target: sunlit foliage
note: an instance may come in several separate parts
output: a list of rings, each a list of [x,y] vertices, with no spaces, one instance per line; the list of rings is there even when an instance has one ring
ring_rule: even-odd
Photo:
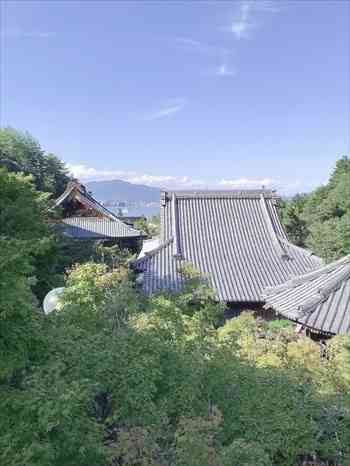
[[[105,265],[90,263],[73,269],[67,278],[65,295],[60,310],[41,320],[45,353],[39,364],[33,364],[21,381],[20,389],[5,384],[0,401],[3,418],[0,439],[1,464],[12,466],[24,457],[29,465],[95,465],[122,464],[127,466],[152,465],[256,465],[295,466],[300,458],[307,455],[337,461],[349,453],[350,435],[348,404],[348,338],[337,338],[330,344],[328,358],[320,358],[320,347],[310,340],[298,338],[287,323],[274,324],[258,321],[248,312],[216,329],[215,320],[208,318],[207,306],[214,307],[209,289],[192,290],[193,302],[186,295],[156,296],[147,301],[140,296],[127,270],[109,271]],[[11,423],[14,417],[20,422]]]
[[[38,297],[51,282],[58,284],[57,270],[68,262],[47,223],[48,197],[40,191],[56,192],[61,188],[57,178],[48,190],[48,179],[35,164],[44,161],[32,155],[41,149],[33,141],[8,131],[0,134],[1,163],[11,170],[0,169],[0,465],[7,466],[298,466],[307,458],[323,465],[346,466],[350,465],[350,337],[335,337],[324,347],[295,333],[293,325],[284,321],[263,322],[247,311],[235,319],[224,322],[224,308],[217,300],[206,279],[189,266],[182,267],[181,272],[186,278],[186,286],[181,294],[161,294],[147,299],[142,295],[128,266],[128,254],[116,249],[85,247],[84,263],[71,266],[65,273],[65,291],[59,308],[47,316],[43,315]],[[340,161],[327,189],[312,199],[311,217],[321,198],[324,224],[337,218],[341,223],[348,213],[346,177],[348,172],[348,160]],[[346,234],[332,251],[329,256],[346,251]],[[18,173],[20,166],[34,176],[34,182]],[[317,238],[307,223],[309,238]],[[304,233],[302,228],[298,234],[301,242]],[[11,152],[18,154],[10,160]]]
[[[26,175],[32,175],[36,189],[43,192],[48,192],[52,194],[54,198],[58,197],[64,190],[69,179],[68,172],[63,162],[53,154],[44,152],[38,141],[28,133],[21,132],[12,128],[0,128],[0,166],[7,168],[11,172],[20,172]]]
[[[345,156],[338,160],[335,168],[327,184],[318,188],[309,195],[297,195],[290,201],[285,202],[282,209],[282,219],[291,240],[299,246],[307,246],[314,252],[328,261],[336,259],[350,253],[350,158]]]

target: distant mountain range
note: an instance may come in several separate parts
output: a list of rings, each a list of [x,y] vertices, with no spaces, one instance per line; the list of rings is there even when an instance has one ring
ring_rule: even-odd
[[[109,201],[119,201],[131,203],[160,203],[160,188],[150,187],[145,185],[135,184],[120,180],[109,180],[107,181],[92,181],[85,184],[87,189],[92,192],[93,196],[102,202]]]

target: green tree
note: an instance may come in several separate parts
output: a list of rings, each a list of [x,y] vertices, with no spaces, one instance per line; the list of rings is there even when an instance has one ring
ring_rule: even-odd
[[[271,460],[264,450],[263,446],[256,442],[247,442],[243,439],[237,439],[228,446],[223,449],[222,456],[222,462],[223,466],[273,466]]]
[[[308,225],[309,235],[305,243],[316,253],[322,256],[328,261],[333,260],[350,253],[350,158],[344,157],[337,162],[336,167],[327,185],[323,188],[315,191],[306,203],[303,211],[302,216]]]
[[[206,418],[181,418],[178,424],[177,430],[175,434],[176,452],[176,466],[221,466],[219,461],[219,443],[217,439],[222,418],[221,413],[214,411],[211,415]]]
[[[308,247],[314,252],[328,261],[334,260],[350,253],[350,158],[345,156],[337,161],[336,166],[327,184],[318,188],[307,196],[298,196],[284,204],[282,211],[282,219],[290,238],[295,244]]]
[[[38,330],[40,315],[32,288],[37,282],[35,264],[36,258],[47,250],[49,241],[47,227],[44,221],[46,196],[37,192],[32,185],[30,178],[8,172],[0,168],[0,353],[0,378],[8,379],[18,371],[26,367],[30,358],[35,357],[39,349],[36,343],[40,340]]]
[[[32,175],[37,190],[52,193],[54,198],[58,197],[64,190],[69,179],[68,171],[63,162],[58,159],[55,155],[45,153],[38,142],[28,133],[21,132],[12,128],[4,128],[0,130],[0,166],[6,167],[9,171],[22,172],[26,175]]]
[[[308,230],[306,221],[302,217],[302,213],[304,208],[307,201],[307,195],[303,194],[302,195],[298,194],[289,201],[285,201],[282,208],[282,220],[286,229],[288,236],[293,243],[301,247],[305,246],[305,242],[308,235]]]
[[[135,228],[136,228],[144,232],[147,236],[152,237],[159,235],[160,231],[160,217],[158,216],[154,216],[150,219],[142,219],[138,220],[135,224]]]

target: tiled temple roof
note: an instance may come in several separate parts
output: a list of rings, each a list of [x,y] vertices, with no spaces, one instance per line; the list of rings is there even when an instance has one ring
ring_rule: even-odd
[[[220,300],[227,302],[261,302],[261,292],[265,287],[282,284],[293,274],[301,274],[321,266],[321,260],[308,251],[292,245],[288,240],[277,213],[278,196],[272,190],[254,190],[234,191],[190,191],[162,192],[161,197],[161,225],[160,246],[135,262],[134,267],[139,271],[144,273],[143,286],[145,293],[152,294],[162,290],[179,290],[183,283],[183,278],[178,268],[185,263],[190,263],[201,272],[208,277]]]
[[[82,216],[72,215],[63,219],[60,224],[63,233],[67,236],[78,239],[96,239],[101,238],[108,239],[143,237],[142,232],[125,223],[95,199],[86,189],[83,185],[76,181],[69,182],[65,191],[55,202],[55,207],[60,207],[64,208],[71,203],[76,202],[85,208],[89,215]]]
[[[70,217],[62,220],[61,224],[63,229],[63,233],[67,236],[78,239],[99,239],[140,237],[140,231],[134,229],[117,219],[115,220],[111,220],[107,218],[95,217]]]

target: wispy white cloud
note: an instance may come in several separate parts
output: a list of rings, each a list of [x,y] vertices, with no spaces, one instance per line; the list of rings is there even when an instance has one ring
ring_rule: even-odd
[[[253,30],[257,28],[258,24],[257,16],[259,16],[261,23],[261,18],[262,14],[271,13],[275,13],[279,11],[279,8],[277,6],[276,1],[272,0],[243,0],[239,5],[238,11],[234,20],[232,21],[230,29],[237,39],[242,39],[250,37]]]
[[[187,175],[181,176],[176,176],[164,174],[141,173],[133,171],[128,171],[109,169],[97,169],[81,164],[74,165],[68,164],[68,169],[73,176],[83,182],[109,180],[117,179],[136,184],[143,184],[148,186],[159,187],[165,189],[196,189],[200,190],[213,189],[221,189],[225,190],[236,189],[259,189],[263,187],[270,189],[275,189],[282,195],[292,195],[298,192],[307,192],[312,190],[318,184],[317,180],[313,183],[306,182],[299,179],[284,180],[265,177],[257,178],[249,178],[251,177],[213,179],[193,177]]]
[[[220,56],[224,54],[227,55],[234,53],[229,49],[220,45],[216,45],[210,44],[188,37],[179,36],[173,38],[175,44],[182,48],[190,51],[208,55]]]
[[[178,189],[185,188],[197,188],[205,185],[204,181],[199,179],[195,179],[188,176],[183,176],[179,177],[170,175],[162,175],[144,174],[131,171],[111,170],[105,170],[97,169],[83,165],[74,165],[68,164],[68,169],[73,176],[84,182],[89,181],[94,181],[120,179],[121,180],[136,184],[144,184],[150,186]]]
[[[263,186],[267,188],[277,185],[277,181],[273,179],[269,178],[254,179],[248,178],[239,178],[235,179],[223,179],[218,183],[222,186],[228,188],[260,188]]]
[[[231,26],[231,30],[238,40],[239,39],[246,37],[248,33],[253,26],[250,18],[251,16],[251,2],[244,1],[240,4],[238,16],[236,20],[232,22]]]
[[[187,50],[207,55],[210,55],[219,61],[220,65],[208,71],[203,73],[209,75],[222,77],[226,76],[234,76],[237,72],[231,68],[228,63],[231,61],[231,57],[234,51],[220,45],[214,45],[206,43],[193,39],[189,37],[175,37],[174,40],[176,44]]]
[[[181,111],[187,104],[187,100],[183,98],[178,98],[176,99],[167,100],[156,109],[151,111],[143,117],[144,119],[150,121],[157,120],[171,116]]]
[[[234,69],[230,68],[229,67],[225,62],[218,67],[216,68],[215,73],[217,76],[222,77],[231,77],[236,76],[237,72]]]
[[[6,38],[21,39],[29,38],[46,39],[54,36],[57,34],[54,32],[40,30],[28,31],[17,28],[12,28],[14,29],[6,29],[0,32],[1,36],[2,37]]]
[[[153,186],[157,186],[176,189],[187,188],[197,188],[205,185],[204,181],[199,179],[194,179],[188,176],[177,177],[166,175],[163,176],[161,175],[136,174],[127,180],[132,183],[139,184],[143,184]]]
[[[243,178],[229,179],[221,179],[218,185],[225,189],[260,189],[263,187],[267,189],[275,189],[280,195],[287,196],[292,196],[299,192],[309,192],[319,185],[318,181],[311,182],[299,179],[291,179],[271,178],[266,177],[264,178],[249,178],[241,177]]]

